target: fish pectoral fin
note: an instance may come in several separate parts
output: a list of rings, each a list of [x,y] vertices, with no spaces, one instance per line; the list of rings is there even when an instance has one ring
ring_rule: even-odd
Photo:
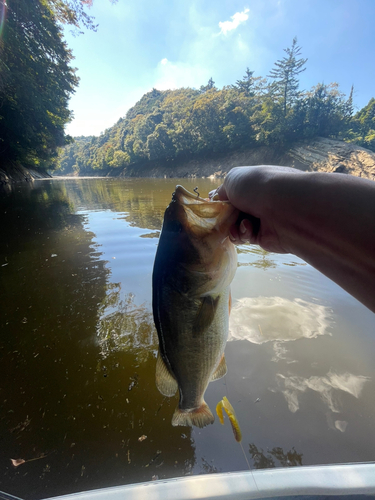
[[[219,301],[220,295],[215,298],[209,295],[200,299],[201,303],[199,310],[194,322],[193,327],[193,334],[198,335],[204,332],[211,324],[214,318]]]
[[[160,393],[165,396],[170,397],[174,396],[177,391],[178,387],[177,381],[171,373],[164,361],[159,350],[157,359],[156,368],[156,385]]]
[[[178,408],[175,411],[172,420],[172,426],[196,426],[202,428],[214,422],[214,417],[210,409],[207,404],[203,401],[202,405],[198,408],[191,409],[185,410]]]
[[[226,362],[224,354],[223,354],[221,359],[216,369],[211,378],[211,382],[212,381],[222,378],[227,373],[227,369]]]

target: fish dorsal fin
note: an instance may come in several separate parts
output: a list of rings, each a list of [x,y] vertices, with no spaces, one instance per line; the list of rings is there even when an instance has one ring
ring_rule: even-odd
[[[200,299],[201,305],[198,312],[193,325],[193,335],[197,336],[203,333],[211,324],[214,318],[220,297],[218,295],[215,299],[211,296],[206,296]]]
[[[227,373],[227,369],[226,362],[224,354],[223,354],[221,359],[216,369],[211,378],[211,382],[212,381],[222,378]]]
[[[178,387],[177,381],[171,373],[164,361],[162,357],[159,349],[156,366],[156,385],[160,393],[165,396],[170,397],[174,396],[177,391]]]

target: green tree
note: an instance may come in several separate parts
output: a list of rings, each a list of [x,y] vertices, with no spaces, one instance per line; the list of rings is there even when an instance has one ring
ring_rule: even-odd
[[[62,24],[66,24],[74,26],[76,30],[72,32],[81,34],[83,33],[82,28],[97,31],[98,25],[94,23],[95,19],[86,12],[85,8],[90,8],[93,4],[93,0],[44,0],[44,2],[48,4],[58,22]],[[110,0],[112,4],[117,2],[119,0]]]
[[[223,128],[225,124],[223,120],[222,108],[223,102],[223,92],[212,88],[200,96],[194,103],[192,110],[189,124],[197,152],[203,152],[212,151],[214,152],[223,150],[225,145],[223,133]]]
[[[146,147],[147,155],[150,160],[161,158],[171,158],[175,156],[175,152],[172,141],[168,133],[168,128],[164,123],[159,123],[152,134],[147,137]]]
[[[371,98],[367,105],[357,112],[350,123],[350,130],[346,137],[352,142],[354,142],[375,152],[375,99]]]
[[[258,99],[254,97],[253,92],[240,91],[235,86],[231,86],[222,90],[224,103],[221,107],[222,120],[224,124],[223,131],[225,138],[225,146],[229,149],[242,149],[251,145],[255,145],[256,141],[256,127],[253,118],[255,111],[259,106]]]
[[[77,31],[83,26],[84,28],[96,31],[98,26],[94,24],[94,18],[85,11],[85,7],[91,7],[94,0],[46,0],[57,21],[63,24],[73,25]]]
[[[270,89],[271,95],[278,100],[279,100],[283,110],[283,115],[285,118],[287,111],[300,96],[298,75],[306,69],[305,66],[307,59],[300,58],[301,49],[297,44],[297,38],[295,37],[290,48],[284,49],[287,55],[287,56],[275,62],[274,67],[268,76],[273,79]]]
[[[215,84],[215,83],[211,77],[208,82],[206,86],[203,86],[203,84],[200,88],[200,92],[203,93],[204,93],[212,89],[216,89]]]
[[[306,108],[305,124],[304,128],[306,137],[314,137],[318,136],[327,137],[336,137],[345,129],[348,116],[347,103],[344,94],[340,92],[339,87],[337,83],[332,83],[328,85],[322,83],[313,87],[311,91],[307,93],[305,98]]]
[[[113,159],[111,163],[110,164],[111,167],[116,168],[123,168],[130,163],[130,156],[125,152],[120,150],[116,150],[113,154]]]
[[[3,37],[0,42],[0,46],[3,76],[0,89],[0,146],[4,162],[17,161],[37,166],[50,166],[50,160],[56,158],[56,148],[67,143],[63,126],[72,118],[68,108],[68,100],[78,83],[75,71],[70,65],[72,56],[62,39],[62,33],[48,4],[41,0],[0,0],[0,9],[7,10]]]
[[[345,108],[344,106],[346,118],[349,120],[352,118],[354,109],[353,104],[353,97],[354,91],[354,87],[352,84],[349,96],[345,104]]]
[[[261,109],[256,111],[253,118],[258,127],[257,139],[259,144],[269,145],[276,144],[282,145],[285,141],[285,119],[282,107],[268,95],[263,99]]]
[[[257,94],[261,92],[264,82],[261,77],[253,77],[254,71],[251,71],[247,66],[246,73],[241,80],[237,80],[234,86],[232,84],[232,88],[236,89],[240,92],[244,93],[246,96],[253,97]]]

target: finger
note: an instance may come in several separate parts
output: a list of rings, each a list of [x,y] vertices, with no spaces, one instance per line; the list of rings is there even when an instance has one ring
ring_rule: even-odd
[[[239,230],[239,226],[237,225],[232,225],[229,232],[229,237],[232,243],[236,245],[239,245],[243,243],[240,237]]]
[[[237,245],[247,243],[251,243],[253,244],[258,243],[258,236],[260,228],[260,220],[256,218],[243,213],[241,213],[235,224],[230,227],[230,232],[229,236],[232,242]]]
[[[257,243],[261,222],[259,218],[253,216],[248,214],[242,213],[237,221],[237,225],[239,222],[240,231],[244,238],[251,243]]]
[[[229,233],[229,237],[232,242],[237,245],[243,244],[249,242],[253,234],[252,231],[252,226],[251,221],[247,220],[248,219],[243,219],[230,227]]]
[[[252,236],[253,230],[252,224],[250,220],[248,219],[242,219],[239,225],[239,232],[240,238],[243,243],[249,242]]]
[[[212,201],[213,201],[218,198],[218,193],[219,187],[209,192],[209,200]]]
[[[217,188],[217,194],[219,198],[219,200],[224,201],[228,200],[229,199],[227,195],[226,188],[225,190],[224,184]]]

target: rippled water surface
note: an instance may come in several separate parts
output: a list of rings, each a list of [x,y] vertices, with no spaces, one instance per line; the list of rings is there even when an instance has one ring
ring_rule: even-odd
[[[163,216],[177,182],[192,190],[197,184],[202,195],[217,186],[211,180],[85,179],[40,181],[1,193],[0,284],[0,403],[0,490],[28,499],[32,499],[102,487],[188,475],[265,468],[375,460],[375,315],[315,270],[294,256],[270,254],[250,245],[238,247],[238,269],[232,286],[233,306],[230,323],[230,339],[226,346],[227,376],[210,384],[205,397],[211,409],[226,395],[237,413],[243,437],[241,446],[235,440],[228,420],[202,429],[170,426],[177,398],[164,398],[154,386],[157,340],[151,312],[151,273]]]

